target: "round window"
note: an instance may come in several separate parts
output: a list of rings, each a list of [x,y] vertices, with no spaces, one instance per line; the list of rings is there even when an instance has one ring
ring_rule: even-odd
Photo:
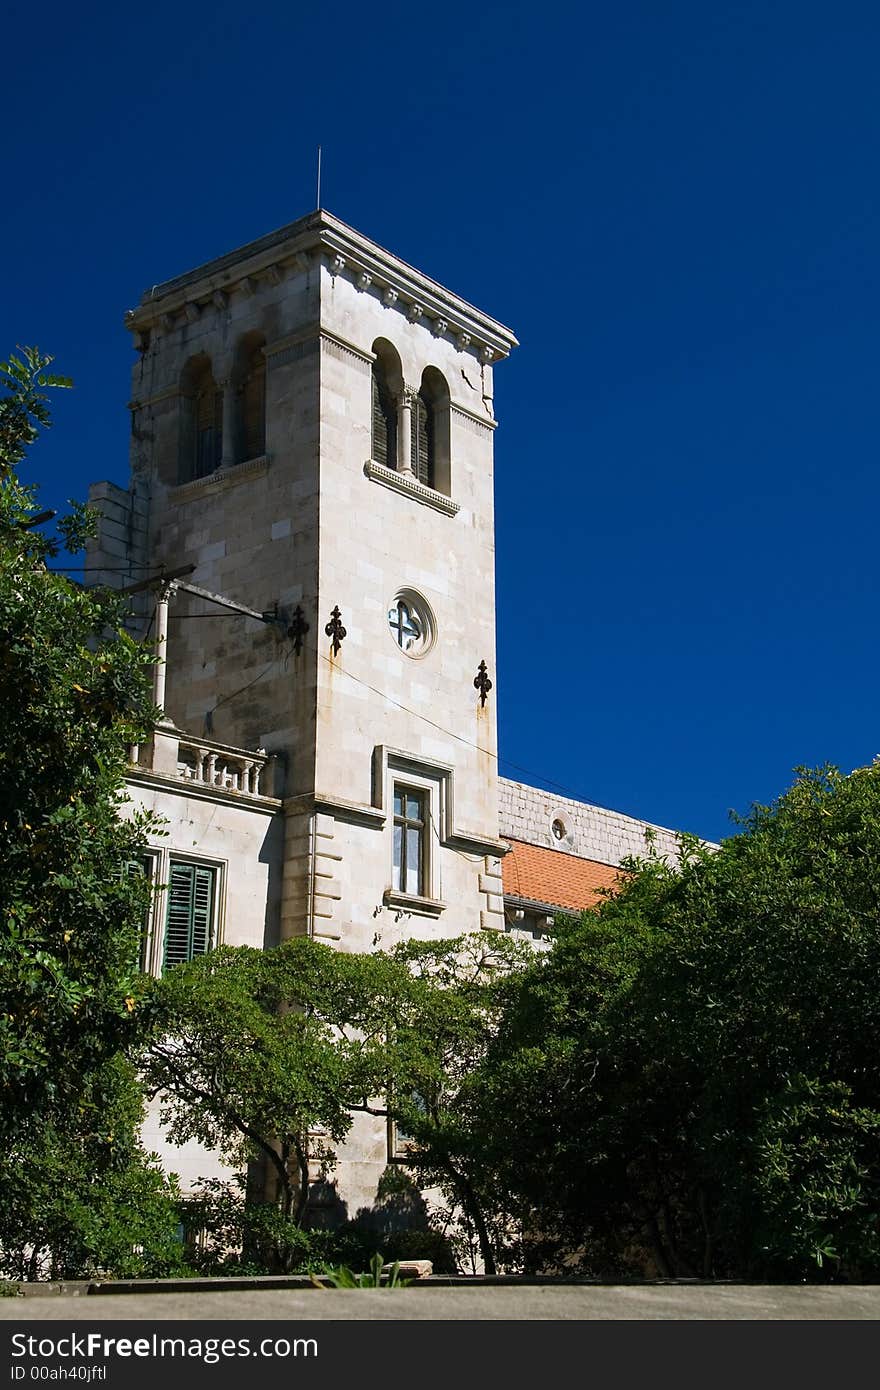
[[[403,589],[398,591],[388,609],[387,618],[389,630],[395,643],[402,652],[411,657],[420,657],[426,655],[433,645],[435,640],[436,626],[432,611],[424,598],[411,590]]]

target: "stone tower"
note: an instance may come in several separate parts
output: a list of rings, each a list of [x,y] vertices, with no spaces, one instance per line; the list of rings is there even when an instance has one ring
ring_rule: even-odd
[[[493,367],[516,343],[509,330],[327,213],[320,211],[150,290],[127,318],[139,356],[133,373],[131,483],[127,491],[103,482],[91,494],[106,519],[88,562],[116,583],[193,566],[189,582],[269,617],[264,623],[181,589],[170,606],[165,709],[175,726],[240,748],[265,749],[277,756],[284,821],[279,920],[267,924],[266,942],[306,933],[354,950],[388,946],[405,935],[457,934],[478,925],[502,927],[495,712],[495,621],[493,487]]]

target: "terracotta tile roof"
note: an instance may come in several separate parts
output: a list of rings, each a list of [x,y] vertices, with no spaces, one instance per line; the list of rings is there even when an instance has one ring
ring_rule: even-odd
[[[618,880],[619,870],[611,866],[567,854],[560,851],[509,839],[511,850],[502,860],[503,891],[506,897],[533,901],[562,909],[578,911],[595,906],[602,900],[597,890],[603,887],[613,887]]]

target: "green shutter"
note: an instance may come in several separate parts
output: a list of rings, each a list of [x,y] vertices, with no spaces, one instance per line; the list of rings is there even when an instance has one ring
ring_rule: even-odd
[[[373,363],[372,372],[371,459],[393,470],[397,468],[397,428],[396,405],[378,363]]]
[[[414,403],[412,411],[412,466],[417,479],[425,485],[434,487],[434,464],[433,413],[430,404],[420,392]]]
[[[176,964],[191,960],[194,956],[207,953],[211,946],[212,923],[215,873],[212,869],[197,865],[171,862],[163,961],[164,971]]]

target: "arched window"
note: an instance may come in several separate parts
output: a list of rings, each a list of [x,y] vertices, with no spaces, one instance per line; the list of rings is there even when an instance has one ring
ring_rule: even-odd
[[[244,360],[239,390],[239,414],[240,458],[242,462],[259,458],[265,454],[266,442],[266,365],[262,344],[251,346]]]
[[[397,469],[397,397],[402,387],[402,374],[399,359],[391,345],[384,340],[377,340],[373,345],[375,359],[372,365],[371,400],[371,459],[391,469]]]
[[[427,486],[450,496],[449,458],[449,390],[443,375],[435,367],[427,367],[423,373],[421,385],[412,409],[412,463],[413,471],[418,480]]]
[[[222,432],[223,396],[214,379],[210,359],[202,354],[187,364],[181,378],[182,405],[178,476],[180,483],[207,476],[219,468],[222,455]]]

